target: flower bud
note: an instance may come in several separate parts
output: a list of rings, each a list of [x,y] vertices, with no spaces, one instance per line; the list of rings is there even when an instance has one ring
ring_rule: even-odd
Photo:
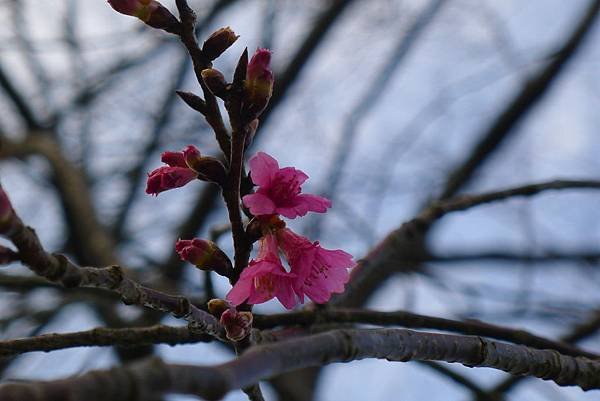
[[[272,94],[274,79],[273,73],[270,69],[271,52],[267,49],[258,49],[255,53],[248,64],[247,68],[245,84],[245,107],[248,119],[252,120],[259,116],[266,107]]]
[[[219,29],[209,36],[209,38],[205,41],[203,45],[202,50],[205,56],[211,61],[217,58],[225,51],[237,40],[239,36],[234,33],[230,27],[226,27]]]
[[[224,166],[217,158],[206,156],[201,156],[200,152],[194,147],[190,145],[183,152],[183,156],[186,164],[198,174],[198,179],[219,184],[224,184],[226,177],[226,171]]]
[[[213,271],[228,278],[232,269],[232,265],[230,260],[227,256],[215,243],[211,241],[195,238],[191,240],[178,240],[176,244],[175,248],[181,259],[189,262],[202,270]]]
[[[208,310],[210,314],[218,318],[220,318],[223,312],[229,309],[233,309],[233,305],[227,301],[222,299],[211,299],[207,304]]]
[[[253,316],[251,312],[244,311],[240,312],[233,308],[224,311],[221,316],[220,322],[225,328],[227,338],[233,341],[240,341],[249,335],[251,331],[253,319]]]
[[[215,69],[206,69],[201,72],[202,77],[204,82],[211,92],[216,96],[221,98],[225,98],[227,94],[227,83],[222,73]]]
[[[224,166],[217,158],[211,157],[206,156],[201,158],[201,160],[197,161],[193,168],[198,174],[198,178],[202,180],[211,182],[216,183],[223,186],[226,180],[227,174],[226,170]]]
[[[171,14],[169,10],[165,8],[162,4],[155,0],[108,0],[108,3],[118,12],[127,15],[133,16],[138,18],[148,25],[155,28],[164,30],[173,33],[178,33],[180,29],[180,24],[176,17]]]
[[[10,230],[13,220],[14,215],[14,211],[11,203],[5,191],[0,186],[0,232],[4,233]]]

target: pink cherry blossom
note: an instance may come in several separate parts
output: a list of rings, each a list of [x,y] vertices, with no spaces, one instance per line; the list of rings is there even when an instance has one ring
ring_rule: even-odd
[[[183,186],[197,178],[198,174],[192,167],[195,160],[201,157],[199,151],[194,146],[190,145],[185,150],[178,152],[167,151],[162,154],[161,161],[168,165],[156,169],[149,173],[147,183],[146,193],[156,195],[161,192]]]
[[[293,286],[294,291],[302,302],[305,295],[317,303],[326,303],[333,293],[343,293],[345,284],[349,281],[348,269],[355,265],[351,255],[341,250],[329,250],[321,247],[318,241],[312,242],[289,229],[285,228],[277,231],[277,236],[280,246],[289,262],[292,272],[296,274]]]
[[[257,258],[251,261],[248,266],[244,269],[238,281],[227,295],[227,299],[235,305],[239,305],[246,301],[249,304],[256,304],[263,303],[275,297],[288,309],[291,309],[299,303],[294,294],[293,286],[293,282],[296,276],[294,273],[288,273],[283,266],[278,255],[277,243],[274,235],[270,234],[261,238],[259,245],[259,252]]]
[[[331,205],[331,201],[320,196],[308,194],[301,194],[301,185],[309,178],[305,173],[292,167],[279,168],[278,162],[274,158],[263,152],[259,153],[249,160],[252,181],[259,187],[256,193],[244,196],[243,201],[245,206],[249,208],[250,212],[256,216],[274,214],[279,214],[291,219],[305,215],[310,211],[324,213]]]

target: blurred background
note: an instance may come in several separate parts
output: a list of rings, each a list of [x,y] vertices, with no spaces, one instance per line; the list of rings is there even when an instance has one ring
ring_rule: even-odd
[[[565,52],[558,52],[570,39],[591,4],[590,0],[305,0],[189,0],[197,14],[201,41],[218,27],[229,26],[241,37],[214,65],[229,78],[243,48],[271,47],[277,88],[250,153],[261,149],[277,158],[282,166],[295,166],[310,175],[305,192],[325,194],[334,200],[332,211],[289,224],[329,248],[342,248],[360,259],[390,232],[415,215],[430,200],[463,192],[473,193],[558,178],[599,179],[600,166],[600,77],[600,28],[595,23],[582,43],[549,78],[530,106],[520,107],[518,124],[510,125],[464,181],[449,190],[449,176],[466,161],[500,116]],[[138,20],[115,13],[104,0],[3,0],[0,4],[0,178],[22,220],[34,227],[48,250],[67,253],[81,264],[100,266],[118,261],[136,273],[141,281],[203,301],[228,292],[227,280],[207,276],[180,262],[173,249],[176,238],[213,237],[229,253],[231,237],[221,229],[228,220],[216,188],[200,182],[153,197],[144,194],[146,173],[160,165],[160,153],[194,144],[205,154],[219,155],[214,136],[202,117],[177,98],[175,90],[200,92],[186,53],[175,37],[145,27]],[[579,325],[598,319],[600,312],[600,196],[593,191],[571,190],[482,206],[443,218],[428,232],[425,243],[427,257],[411,268],[391,269],[363,302],[369,308],[410,311],[459,319],[473,318],[528,330],[552,338],[568,335]],[[100,326],[118,327],[176,321],[119,304],[116,299],[94,291],[65,291],[29,278],[28,270],[17,264],[2,269],[0,280],[0,336],[5,339],[54,332],[68,332]],[[369,360],[325,367],[316,386],[314,400],[475,400],[476,393],[427,365]],[[2,379],[49,379],[107,366],[148,354],[149,349],[80,348],[43,354],[33,353],[0,362]],[[507,388],[505,400],[592,400],[599,395],[529,378]],[[231,359],[232,353],[217,343],[180,346],[157,346],[153,351],[169,361],[208,364]],[[497,371],[442,365],[488,391],[507,377]],[[596,327],[578,344],[600,352]],[[267,399],[287,399],[276,385],[264,385]],[[273,301],[255,308],[264,313],[281,310]],[[295,393],[300,401],[310,400],[308,384]],[[239,392],[228,395],[227,401],[247,399]],[[162,2],[175,13],[174,1]]]

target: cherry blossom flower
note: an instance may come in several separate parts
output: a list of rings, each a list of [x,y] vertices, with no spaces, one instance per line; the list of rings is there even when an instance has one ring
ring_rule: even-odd
[[[305,173],[292,167],[279,168],[278,162],[271,156],[262,151],[249,160],[252,181],[259,187],[256,193],[244,196],[243,201],[245,206],[249,208],[250,212],[256,216],[274,214],[279,214],[285,217],[292,219],[298,216],[304,216],[310,211],[324,213],[331,205],[331,201],[320,196],[308,194],[301,194],[301,185],[309,178]]]
[[[293,284],[294,291],[302,303],[305,295],[316,303],[326,303],[333,293],[343,293],[345,284],[349,281],[348,269],[355,265],[351,255],[341,250],[329,250],[321,247],[318,241],[312,242],[306,238],[295,233],[289,229],[285,228],[277,231],[277,238],[280,246],[289,262],[292,272],[296,274]]]
[[[275,297],[288,309],[292,309],[298,302],[293,289],[293,282],[296,277],[294,273],[287,272],[283,266],[278,255],[277,243],[274,235],[268,234],[260,239],[259,246],[259,251],[256,259],[251,261],[248,266],[244,269],[239,279],[227,295],[227,299],[235,305],[239,305],[246,301],[249,304],[258,304],[263,303]]]

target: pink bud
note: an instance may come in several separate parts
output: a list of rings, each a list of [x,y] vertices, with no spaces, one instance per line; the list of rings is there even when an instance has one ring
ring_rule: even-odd
[[[219,184],[224,184],[226,177],[226,171],[224,165],[216,158],[205,156],[201,156],[200,152],[194,146],[190,145],[183,151],[183,158],[187,166],[196,172],[200,180],[212,182]]]
[[[179,33],[180,22],[161,4],[155,0],[108,0],[108,3],[118,12],[127,15],[133,16],[138,18],[148,25],[155,28],[164,30],[173,33]]]
[[[257,49],[250,61],[247,67],[245,86],[245,98],[247,117],[251,120],[259,116],[266,107],[272,94],[274,79],[273,73],[270,69],[271,52],[267,49]]]
[[[232,267],[231,261],[227,256],[215,243],[211,241],[195,238],[191,240],[178,240],[176,244],[175,248],[181,259],[189,262],[202,270],[209,270],[226,277],[230,275]]]
[[[251,331],[253,319],[253,316],[251,312],[240,312],[233,308],[224,311],[221,316],[220,321],[225,329],[227,338],[233,341],[240,341],[249,335]]]

